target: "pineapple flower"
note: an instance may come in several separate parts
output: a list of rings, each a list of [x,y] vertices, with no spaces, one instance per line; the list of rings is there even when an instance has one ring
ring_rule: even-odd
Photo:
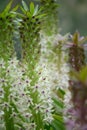
[[[80,120],[77,119],[79,118],[81,113],[80,108],[81,107],[83,106],[78,106],[78,107],[76,110],[72,102],[72,97],[71,92],[67,89],[64,101],[65,106],[64,109],[64,119],[66,127],[67,130],[86,130],[87,128],[87,124],[86,126],[87,123],[85,123],[81,124]],[[86,114],[85,117],[86,119]]]
[[[51,36],[46,36],[46,39],[44,35],[45,34],[41,34],[41,40],[42,54],[40,58],[39,64],[37,68],[38,71],[40,76],[40,79],[42,82],[44,78],[46,80],[44,81],[47,85],[49,89],[50,88],[53,93],[54,91],[52,90],[59,89],[59,88],[65,91],[66,92],[64,100],[65,107],[64,112],[64,118],[65,122],[68,122],[68,119],[66,118],[67,112],[67,108],[71,108],[70,109],[73,107],[71,101],[70,103],[71,94],[68,90],[69,84],[68,82],[70,77],[69,78],[69,73],[70,69],[67,63],[68,55],[66,52],[67,51],[65,47],[67,46],[65,44],[67,43],[69,36],[68,34],[64,36],[63,36],[59,34]],[[50,57],[48,56],[51,56],[51,60],[47,59]],[[54,96],[54,93],[50,94],[53,96]],[[73,126],[73,121],[72,124]],[[54,47],[54,51],[53,49]]]
[[[27,65],[22,65],[16,58],[12,58],[14,59],[11,59],[7,62],[6,62],[2,59],[0,59],[1,66],[0,67],[0,106],[0,123],[1,127],[0,128],[5,128],[5,124],[4,115],[6,114],[4,110],[5,109],[9,112],[10,108],[12,111],[10,114],[9,119],[14,119],[14,126],[17,127],[19,128],[17,129],[25,128],[23,129],[35,130],[37,126],[37,122],[35,122],[34,111],[36,116],[40,113],[41,115],[41,119],[43,123],[44,124],[49,123],[53,120],[52,116],[53,106],[52,107],[51,90],[50,83],[48,80],[48,79],[45,80],[46,77],[43,74],[42,76],[39,74],[39,78],[40,77],[37,83],[33,86],[30,85],[31,81],[27,75],[26,72]],[[20,122],[19,124],[18,126],[18,122]],[[35,96],[36,94],[36,98]],[[39,70],[38,72],[39,73]]]
[[[67,35],[63,36],[59,34],[48,36],[46,36],[42,31],[40,34],[41,42],[40,40],[41,48],[41,55],[38,67],[36,67],[40,70],[38,71],[42,70],[43,72],[43,77],[42,77],[43,79],[44,75],[47,75],[47,78],[50,84],[48,85],[51,86],[54,90],[54,88],[59,89],[57,88],[65,89],[69,86],[68,82],[69,78],[68,71],[69,73],[69,68],[67,62],[68,56],[66,52],[65,45],[66,41],[67,42],[69,35],[70,34],[65,34]],[[61,45],[61,49],[60,51],[60,47]],[[57,48],[58,50],[55,49]],[[54,51],[53,49],[54,47]],[[59,56],[58,54],[59,52]]]

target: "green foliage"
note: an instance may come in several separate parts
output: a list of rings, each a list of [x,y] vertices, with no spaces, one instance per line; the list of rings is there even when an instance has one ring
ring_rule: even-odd
[[[52,121],[52,125],[54,128],[54,130],[66,130],[65,127],[65,125],[63,119],[62,120],[61,116],[57,115],[53,115],[54,119],[53,123]]]
[[[53,130],[66,130],[65,127],[64,120],[63,119],[63,115],[64,103],[62,99],[63,99],[65,94],[64,90],[60,89],[59,88],[57,92],[56,92],[58,97],[54,97],[53,100],[53,104],[55,112],[54,111],[53,116],[54,120],[53,120],[51,125],[52,125]]]
[[[87,66],[86,66],[79,72],[79,76],[80,78],[83,82],[87,82]]]
[[[58,31],[58,17],[57,19],[58,15],[58,10],[57,10],[59,6],[56,1],[55,3],[55,1],[56,0],[40,0],[41,4],[43,8],[43,12],[46,14],[46,18],[45,19],[43,28],[45,32],[47,35],[51,35],[57,33]]]
[[[25,11],[28,11],[28,7],[26,3],[22,0],[22,4]]]
[[[30,12],[33,16],[34,12],[34,4],[35,3],[31,2],[30,7]]]
[[[18,8],[18,6],[14,7],[11,11],[12,0],[6,7],[3,11],[3,12],[0,13],[0,57],[6,58],[5,59],[5,60],[9,58],[13,55],[14,55],[14,43],[13,39],[15,30],[14,23],[15,18],[16,20],[16,12],[15,12]]]
[[[5,14],[9,13],[10,9],[11,9],[12,1],[13,0],[11,0],[7,6],[5,8],[2,14],[3,15],[7,15]]]
[[[81,72],[76,73],[78,72],[72,71],[70,73],[71,76],[76,78],[78,80],[84,84],[87,84],[87,66],[85,66],[79,71]]]

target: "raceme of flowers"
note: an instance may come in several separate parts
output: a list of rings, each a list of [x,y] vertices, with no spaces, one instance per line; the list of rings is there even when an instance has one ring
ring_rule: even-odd
[[[13,118],[14,126],[13,128],[18,129],[32,130],[36,130],[37,125],[37,121],[40,121],[38,122],[43,124],[42,125],[46,123],[46,124],[51,122],[53,120],[52,115],[52,104],[51,93],[50,89],[41,77],[40,78],[38,82],[37,82],[35,86],[31,86],[30,83],[31,81],[27,75],[26,72],[27,65],[24,65],[15,58],[11,59],[7,62],[6,62],[2,59],[0,59],[0,129],[5,129],[6,119],[5,115],[6,116],[10,115],[8,119],[12,121]],[[41,126],[42,128],[41,124],[39,124]]]
[[[41,32],[41,40],[40,42],[41,46],[41,50],[42,54],[39,62],[38,68],[41,69],[41,68],[44,69],[44,74],[43,74],[44,76],[47,72],[48,77],[47,77],[50,83],[52,89],[59,89],[59,88],[63,89],[67,89],[69,85],[68,83],[69,77],[68,72],[69,74],[69,67],[67,63],[68,55],[69,54],[65,52],[68,50],[64,50],[63,44],[64,45],[68,40],[68,35],[63,36],[59,34],[50,36],[46,36],[45,34]],[[61,44],[61,49],[60,47]]]

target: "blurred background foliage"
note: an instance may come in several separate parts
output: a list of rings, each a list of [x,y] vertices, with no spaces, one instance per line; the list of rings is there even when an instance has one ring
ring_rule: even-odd
[[[61,24],[59,24],[62,29],[61,32],[64,33],[69,32],[73,33],[77,30],[79,31],[81,35],[87,35],[87,0],[59,0],[60,5],[59,12],[59,23]]]
[[[87,36],[87,0],[58,0],[56,1],[60,4],[58,17],[59,19],[59,28],[61,33],[64,34],[70,32],[72,35],[77,29],[80,33],[80,34],[85,36],[86,34]],[[6,5],[10,0],[0,0],[0,13],[3,10]],[[15,5],[20,3],[20,5],[22,0],[13,0],[13,6],[15,6]],[[38,0],[23,0],[28,3],[32,1],[34,1],[34,2]]]

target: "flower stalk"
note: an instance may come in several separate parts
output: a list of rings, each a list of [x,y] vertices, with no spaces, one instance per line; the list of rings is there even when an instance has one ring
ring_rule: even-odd
[[[68,122],[67,123],[67,130],[74,130],[72,129],[80,130],[78,129],[85,130],[87,128],[86,123],[87,123],[86,116],[87,115],[86,108],[86,103],[87,97],[85,91],[86,93],[87,85],[81,80],[83,79],[79,78],[83,76],[82,72],[85,65],[85,61],[84,48],[78,43],[82,41],[79,40],[79,34],[76,32],[73,37],[73,42],[69,49],[69,62],[71,66],[71,69],[73,73],[73,75],[71,75],[71,77],[69,81],[69,85],[70,85],[69,89],[71,93],[71,99],[72,105],[70,109],[69,107],[67,114],[71,115]]]

